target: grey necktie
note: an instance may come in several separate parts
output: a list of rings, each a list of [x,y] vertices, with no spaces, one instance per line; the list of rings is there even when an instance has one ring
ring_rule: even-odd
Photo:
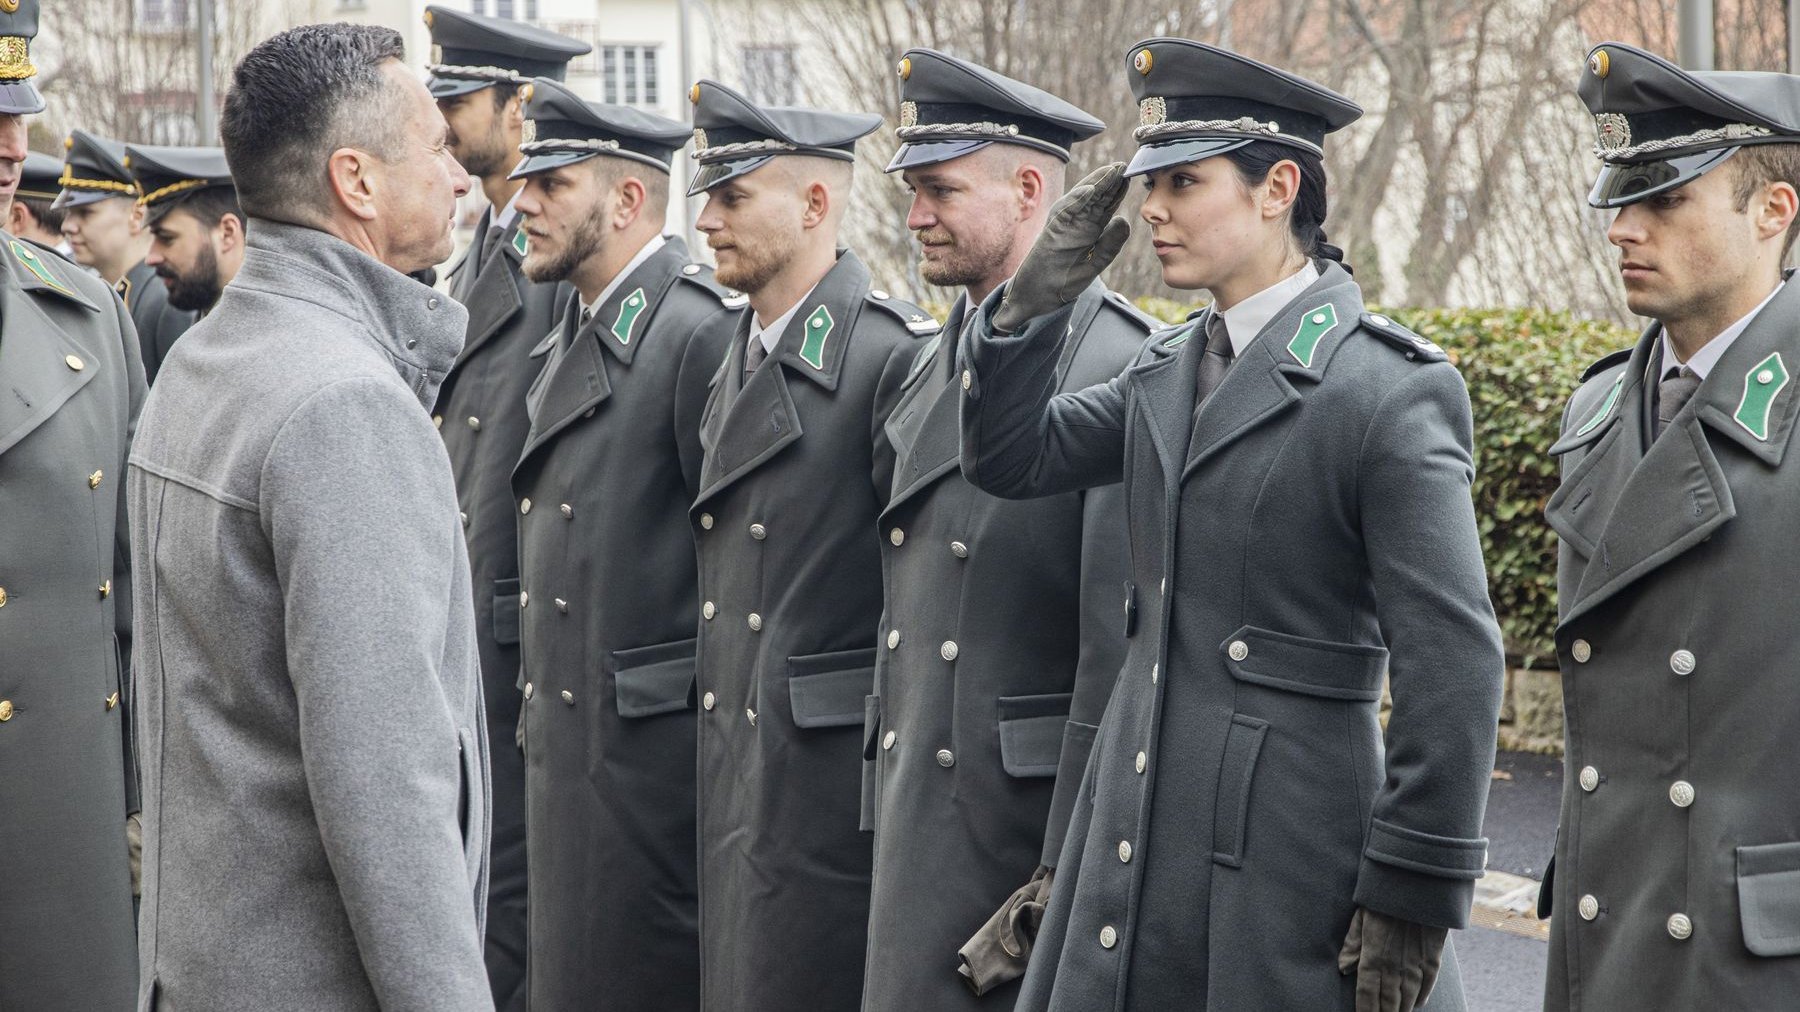
[[[1226,322],[1219,313],[1209,313],[1204,326],[1207,338],[1203,356],[1199,365],[1195,404],[1196,412],[1220,385],[1234,359],[1234,350],[1229,337]]]
[[[767,357],[767,349],[760,335],[750,341],[747,350],[745,360],[745,376],[746,382]]]
[[[1659,383],[1657,420],[1654,436],[1658,439],[1669,423],[1692,397],[1702,382],[1702,378],[1686,365],[1676,369],[1670,369]]]

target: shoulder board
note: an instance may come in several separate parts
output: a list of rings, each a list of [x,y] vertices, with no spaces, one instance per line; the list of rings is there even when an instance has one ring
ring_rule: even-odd
[[[1173,355],[1189,340],[1195,329],[1185,323],[1165,327],[1152,333],[1147,343],[1147,347],[1152,353],[1162,356]]]
[[[914,379],[927,370],[941,345],[944,335],[940,332],[924,342],[916,356],[902,385],[910,384]]]
[[[1581,381],[1585,382],[1613,367],[1624,363],[1629,359],[1634,349],[1628,347],[1612,353],[1595,362],[1584,371],[1581,376]]]
[[[748,297],[718,283],[711,268],[697,263],[690,263],[681,268],[678,275],[681,279],[706,291],[719,301],[726,309],[737,309],[747,304]]]
[[[914,336],[937,334],[942,326],[921,308],[913,303],[895,297],[880,289],[871,289],[864,298],[867,304],[881,309],[891,315]]]
[[[1141,326],[1147,334],[1162,328],[1166,325],[1160,320],[1141,310],[1128,299],[1118,293],[1109,290],[1104,294],[1105,301],[1132,321]]]
[[[1365,312],[1359,317],[1363,328],[1399,350],[1410,360],[1429,362],[1448,361],[1448,355],[1437,345],[1382,314]]]

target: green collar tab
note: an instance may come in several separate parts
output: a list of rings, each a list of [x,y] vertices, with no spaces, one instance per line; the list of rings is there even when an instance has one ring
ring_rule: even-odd
[[[806,320],[804,338],[799,354],[806,363],[816,370],[823,371],[824,365],[824,351],[827,340],[834,326],[834,321],[826,305],[819,305]]]
[[[1769,356],[1746,373],[1740,403],[1733,417],[1737,423],[1759,441],[1767,441],[1769,433],[1769,425],[1776,396],[1789,384],[1790,376],[1778,351]]]
[[[519,255],[523,257],[527,254],[528,246],[528,237],[521,225],[515,232],[512,241],[512,245]]]
[[[1311,368],[1318,345],[1339,323],[1333,304],[1326,303],[1304,314],[1294,336],[1287,345],[1288,352],[1305,368]]]
[[[37,255],[30,247],[15,239],[10,242],[10,249],[17,259],[35,276],[43,283],[65,294],[73,294],[67,286],[50,272]]]
[[[1577,436],[1585,435],[1599,425],[1611,412],[1618,401],[1625,377],[1621,375],[1615,382],[1605,399],[1596,412],[1585,421],[1576,432]]]
[[[610,328],[613,335],[622,346],[629,346],[632,339],[632,331],[637,320],[647,306],[647,301],[643,287],[638,287],[621,304],[618,316]]]

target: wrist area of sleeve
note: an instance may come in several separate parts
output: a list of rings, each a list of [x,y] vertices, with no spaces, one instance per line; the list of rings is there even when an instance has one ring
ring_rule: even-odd
[[[1031,318],[1015,333],[1005,334],[993,329],[992,314],[998,307],[1002,289],[997,291],[978,309],[978,315],[964,331],[959,357],[963,364],[962,386],[968,398],[977,401],[982,397],[982,377],[1001,369],[1010,369],[1023,360],[1031,360],[1035,356],[1055,357],[1060,353],[1073,311],[1074,302],[1053,312]]]
[[[1475,882],[1485,871],[1487,844],[1486,839],[1446,837],[1408,829],[1374,819],[1360,866],[1354,900],[1357,904],[1387,915],[1438,927],[1461,929],[1468,924]]]

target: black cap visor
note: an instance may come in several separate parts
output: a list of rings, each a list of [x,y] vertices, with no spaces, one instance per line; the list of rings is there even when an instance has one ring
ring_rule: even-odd
[[[774,155],[759,155],[748,158],[710,163],[698,166],[691,184],[687,192],[688,196],[699,195],[729,180],[746,174],[760,167],[771,159]]]
[[[1254,142],[1251,138],[1227,136],[1187,138],[1140,146],[1124,173],[1126,177],[1136,176],[1177,165],[1193,163],[1243,147]]]
[[[1692,153],[1654,161],[1626,163],[1604,163],[1588,197],[1588,202],[1592,207],[1604,209],[1622,207],[1687,184],[1723,162],[1737,151],[1738,146]]]
[[[884,171],[890,173],[923,166],[942,163],[974,152],[996,142],[990,140],[960,139],[939,141],[922,141],[903,143],[897,150]]]
[[[434,101],[461,96],[492,86],[501,82],[489,80],[432,76],[426,82],[427,89]]]
[[[553,151],[524,156],[506,178],[516,180],[532,174],[543,172],[588,160],[598,156],[599,152],[593,151]]]

